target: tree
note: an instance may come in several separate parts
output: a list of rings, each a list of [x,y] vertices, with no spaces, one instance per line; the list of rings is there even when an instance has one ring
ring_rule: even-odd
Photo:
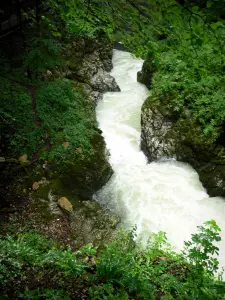
[[[50,14],[52,20],[58,20],[54,23],[60,32],[62,29],[62,24],[68,35],[81,35],[91,37],[95,36],[100,31],[104,31],[109,38],[123,42],[125,45],[140,55],[145,54],[156,39],[161,39],[166,38],[170,35],[176,35],[178,38],[190,40],[192,46],[199,45],[211,38],[215,44],[215,48],[224,51],[224,45],[221,40],[225,33],[225,23],[223,17],[224,5],[224,1],[211,0],[191,1],[167,0],[169,1],[155,0],[136,1],[130,0],[116,0],[112,1],[106,0],[72,0],[68,1],[64,0],[49,0],[47,4],[51,7]]]

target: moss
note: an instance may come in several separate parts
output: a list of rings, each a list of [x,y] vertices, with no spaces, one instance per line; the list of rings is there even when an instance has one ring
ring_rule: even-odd
[[[148,53],[148,54],[144,62],[142,67],[142,71],[138,72],[137,79],[140,82],[144,84],[150,89],[152,85],[152,80],[153,74],[154,74],[156,70],[156,65],[155,67],[153,55],[152,53]]]
[[[50,187],[49,184],[41,184],[39,188],[34,192],[35,196],[35,198],[43,199],[48,200],[49,196]]]
[[[54,219],[54,216],[51,211],[49,207],[49,202],[45,200],[36,198],[35,201],[32,202],[30,207],[31,213],[31,215],[35,214],[36,215],[34,216],[39,218],[39,222],[45,222],[47,225],[49,222],[49,221]]]
[[[61,180],[57,179],[54,179],[51,183],[50,187],[52,192],[55,194],[60,195],[63,188],[63,184]]]

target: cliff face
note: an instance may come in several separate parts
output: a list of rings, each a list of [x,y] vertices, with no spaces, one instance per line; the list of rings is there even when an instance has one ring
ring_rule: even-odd
[[[225,174],[224,169],[225,157],[224,146],[214,143],[212,143],[203,136],[201,127],[198,122],[194,119],[192,113],[187,107],[183,107],[179,113],[175,113],[172,107],[170,111],[167,105],[158,99],[152,99],[150,95],[146,100],[142,107],[141,126],[142,124],[141,141],[141,147],[150,162],[162,158],[175,158],[179,161],[187,162],[195,168],[199,175],[200,179],[210,196],[225,196]],[[148,57],[144,63],[142,70],[138,75],[138,80],[147,85],[150,89],[154,70],[154,66],[151,57]]]

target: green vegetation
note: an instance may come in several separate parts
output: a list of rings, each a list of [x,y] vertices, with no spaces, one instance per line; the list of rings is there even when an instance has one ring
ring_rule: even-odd
[[[29,48],[25,50],[27,51],[26,52],[24,56],[24,66],[31,70],[35,74],[41,73],[49,69],[52,69],[62,64],[62,60],[60,56],[61,45],[57,40],[50,37],[35,37],[31,39]]]
[[[51,82],[46,82],[42,84],[36,95],[37,101],[37,113],[40,119],[42,130],[48,137],[49,142],[52,146],[52,150],[50,153],[46,153],[47,157],[52,159],[56,158],[58,160],[62,159],[69,153],[80,147],[83,154],[91,153],[92,150],[91,139],[96,133],[97,124],[94,117],[92,105],[76,90],[72,87],[72,81],[59,79]],[[65,155],[65,147],[63,147],[63,143],[67,142],[68,144],[67,150]],[[46,154],[43,153],[42,156]]]
[[[199,1],[152,0],[146,1],[118,0],[110,1],[105,0],[61,1],[50,0],[45,2],[50,8],[46,13],[35,16],[31,28],[33,32],[28,34],[28,41],[19,70],[15,69],[13,60],[10,67],[4,59],[0,67],[0,102],[1,138],[4,142],[4,157],[18,157],[23,154],[27,154],[32,163],[47,160],[48,164],[72,163],[63,165],[67,178],[63,178],[75,191],[78,196],[83,193],[83,198],[87,199],[103,185],[95,182],[101,177],[106,182],[111,174],[102,151],[103,140],[97,128],[94,113],[94,105],[90,103],[87,97],[73,81],[61,77],[59,70],[66,56],[62,48],[74,39],[97,39],[100,34],[114,41],[120,41],[138,56],[147,55],[144,67],[146,74],[144,82],[151,90],[150,104],[158,106],[165,110],[173,120],[185,120],[185,124],[191,124],[191,137],[199,144],[212,144],[223,138],[225,119],[224,85],[225,81],[224,72],[225,65],[224,54],[225,20],[224,1],[213,0]],[[139,248],[133,240],[133,233],[121,232],[116,240],[100,249],[95,249],[91,244],[77,250],[60,246],[53,241],[35,232],[27,232],[1,237],[0,244],[0,288],[7,299],[76,299],[81,295],[95,299],[225,299],[225,284],[221,277],[215,278],[219,263],[215,257],[219,250],[214,242],[219,242],[219,227],[212,221],[200,227],[198,233],[193,235],[191,241],[185,243],[185,250],[180,254],[175,253],[167,243],[164,232],[152,236],[146,249]],[[94,151],[98,154],[92,164],[88,164],[89,157]],[[51,80],[47,79],[48,72],[52,73]],[[56,179],[62,175],[62,167]],[[80,63],[77,58],[74,68]],[[43,171],[43,163],[39,168]],[[181,121],[181,127],[186,129]]]
[[[147,69],[151,72],[150,76],[146,79],[151,86],[151,102],[160,105],[172,115],[176,121],[182,115],[185,109],[189,109],[191,120],[202,127],[201,137],[200,142],[212,143],[216,141],[225,128],[223,128],[225,117],[224,84],[225,80],[224,73],[225,62],[221,61],[222,58],[219,52],[213,48],[213,44],[207,43],[203,43],[200,48],[198,45],[195,49],[197,52],[193,51],[190,41],[184,40],[182,35],[180,39],[176,44],[171,44],[172,37],[166,40],[157,42],[156,45],[158,52],[153,52],[147,56],[148,65]]]
[[[73,34],[94,37],[99,31],[103,31],[111,39],[121,41],[139,55],[146,54],[152,45],[155,38],[167,38],[175,29],[178,34],[184,34],[185,38],[191,42],[193,46],[201,45],[204,40],[211,41],[217,49],[224,50],[224,46],[218,34],[224,35],[224,1],[210,0],[203,1],[199,0],[191,1],[180,1],[170,0],[166,1],[158,0],[134,1],[130,0],[118,0],[110,1],[106,0],[78,1],[72,1],[60,0],[62,1],[49,0],[49,4],[52,8],[48,15],[48,20],[52,20],[56,15],[58,22],[54,22],[54,32],[62,31],[61,25],[63,25],[63,32],[69,36]],[[210,40],[213,36],[216,40],[216,43]]]
[[[137,55],[147,55],[149,73],[145,81],[147,86],[152,85],[152,100],[164,105],[177,119],[183,111],[184,107],[190,110],[193,123],[202,126],[202,132],[198,137],[201,142],[212,143],[216,141],[223,132],[223,127],[225,118],[223,97],[224,91],[224,46],[223,41],[225,36],[224,1],[209,0],[205,1],[168,1],[150,0],[145,2],[123,1],[94,0],[90,1],[62,1],[49,0],[47,4],[52,8],[45,13],[39,12],[31,14],[33,22],[33,34],[28,33],[29,45],[24,54],[23,64],[30,73],[31,78],[40,78],[48,69],[53,70],[61,65],[63,60],[62,45],[67,44],[70,40],[82,37],[88,39],[97,39],[100,33],[106,36],[113,41],[120,40]],[[58,79],[57,83],[50,82],[38,85],[41,89],[37,91],[37,116],[28,105],[30,94],[25,89],[16,96],[17,86],[13,88],[13,98],[7,90],[8,83],[3,80],[0,88],[4,90],[5,97],[0,100],[17,98],[18,106],[26,105],[26,117],[29,111],[30,128],[25,127],[16,133],[17,137],[13,142],[15,146],[15,151],[34,153],[41,147],[41,140],[47,140],[49,145],[56,144],[50,156],[59,158],[63,152],[62,141],[71,140],[71,146],[81,147],[89,151],[91,147],[88,143],[89,135],[94,132],[90,125],[91,119],[89,112],[84,116],[83,103],[78,91],[72,97],[64,80],[60,84]],[[3,108],[0,112],[4,117],[10,116],[15,119],[23,118],[16,109]],[[56,98],[62,97],[60,103],[56,100],[53,112],[49,109],[53,101],[44,101],[43,96],[51,99],[52,90],[58,85]],[[74,114],[71,103],[76,99],[78,113]],[[79,124],[75,133],[67,122]],[[52,113],[48,116],[53,124],[51,129],[46,119],[48,111]],[[63,107],[67,107],[67,111],[59,118],[59,112]],[[88,137],[81,138],[84,132]],[[63,121],[67,128],[61,125]],[[38,117],[42,122],[38,124]],[[33,95],[33,102],[36,102]],[[52,132],[56,130],[56,135]]]
[[[219,228],[214,221],[209,221],[199,228],[199,232],[191,236],[192,240],[186,243],[185,250],[180,254],[175,253],[167,242],[165,233],[153,234],[146,249],[139,248],[133,240],[135,232],[120,231],[116,239],[98,251],[89,244],[78,250],[74,251],[69,246],[66,248],[58,245],[54,242],[35,232],[26,232],[11,236],[2,237],[0,241],[0,266],[1,270],[0,285],[5,294],[20,299],[42,299],[41,297],[48,299],[69,299],[73,294],[74,290],[70,290],[71,281],[79,281],[83,289],[87,291],[91,299],[210,299],[224,299],[225,291],[225,284],[220,277],[216,279],[213,274],[218,270],[218,262],[214,255],[219,253],[214,243],[220,241]],[[45,278],[50,271],[48,282]],[[35,289],[36,281],[38,281],[38,289]],[[25,283],[28,288],[25,290]]]
[[[125,1],[109,1],[105,0],[97,1],[74,1],[70,2],[62,0],[58,2],[49,0],[52,9],[48,16],[48,20],[52,20],[56,14],[61,22],[54,22],[54,32],[62,30],[62,24],[67,37],[75,35],[94,38],[102,30],[111,40],[119,40],[138,55],[147,55],[149,73],[145,81],[147,86],[152,86],[152,94],[151,101],[156,101],[167,109],[176,119],[183,113],[184,108],[189,110],[191,114],[191,119],[195,127],[202,126],[196,138],[201,143],[212,144],[223,134],[225,117],[224,110],[224,70],[225,64],[224,55],[225,47],[223,41],[225,37],[224,1],[209,0],[205,1],[179,1],[171,0],[167,1],[151,0],[143,2]]]
[[[11,150],[11,154],[19,156],[25,153],[31,158],[35,156],[41,149],[41,159],[57,159],[57,161],[63,160],[78,148],[82,148],[82,153],[78,158],[87,153],[91,154],[92,148],[90,141],[91,137],[96,133],[95,121],[92,107],[82,94],[75,90],[71,81],[64,79],[57,79],[52,81],[38,82],[36,86],[26,86],[24,87],[19,84],[13,84],[11,81],[1,77],[0,84],[0,89],[3,91],[0,96],[2,114],[1,116],[7,123],[7,139]],[[32,106],[32,101],[36,103],[36,107]]]

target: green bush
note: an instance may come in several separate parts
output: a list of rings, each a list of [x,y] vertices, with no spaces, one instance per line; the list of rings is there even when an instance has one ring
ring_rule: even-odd
[[[31,299],[41,299],[58,300],[70,300],[70,297],[64,295],[64,291],[62,290],[44,289],[39,290],[39,289],[37,290],[28,290],[21,294],[19,296],[20,299],[30,300]]]
[[[62,60],[60,57],[61,44],[55,39],[48,37],[49,38],[37,37],[33,37],[29,42],[29,46],[26,52],[24,59],[24,65],[28,68],[32,70],[35,74],[44,72],[48,69],[52,69],[61,64],[62,64]]]
[[[0,277],[0,284],[3,284],[7,282],[7,280],[21,275],[22,269],[24,265],[40,265],[43,261],[44,255],[48,250],[52,248],[54,244],[53,242],[34,232],[30,232],[23,234],[19,234],[15,240],[12,236],[8,236],[0,240],[0,270],[1,268]]]
[[[29,92],[26,88],[16,84],[12,84],[7,78],[0,77],[0,94],[1,112],[0,117],[3,125],[5,125],[5,140],[9,145],[9,149],[12,154],[23,154],[25,153],[30,154],[34,152],[38,147],[40,142],[40,137],[42,134],[40,128],[36,125],[32,108],[32,101],[31,96]]]
[[[196,299],[224,299],[225,283],[220,280],[215,280],[213,274],[217,269],[218,261],[210,255],[217,253],[218,248],[212,244],[220,239],[218,233],[219,229],[214,221],[204,223],[206,224],[199,228],[199,233],[193,235],[191,241],[186,243],[186,248],[184,253],[180,254],[173,252],[168,244],[164,233],[153,235],[147,248],[143,250],[138,248],[132,241],[131,235],[122,233],[119,239],[106,246],[99,256],[94,277],[95,286],[90,289],[90,294],[93,299]]]

